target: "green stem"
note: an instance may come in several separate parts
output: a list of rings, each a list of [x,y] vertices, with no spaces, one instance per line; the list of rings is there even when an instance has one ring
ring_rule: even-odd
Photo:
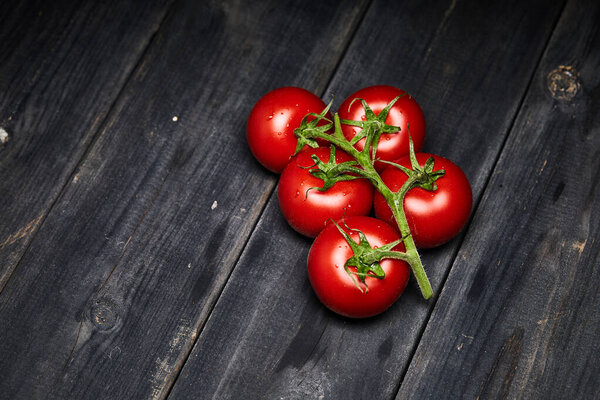
[[[406,255],[405,260],[410,266],[416,279],[422,294],[425,299],[431,298],[433,294],[432,288],[423,266],[411,233],[403,208],[403,203],[405,195],[415,182],[414,178],[409,178],[398,192],[394,193],[387,187],[374,167],[373,162],[369,156],[369,151],[364,152],[360,152],[353,147],[341,134],[341,125],[337,112],[334,116],[335,133],[334,135],[317,132],[315,136],[322,138],[338,147],[353,157],[363,169],[360,174],[369,179],[386,200],[390,207],[396,221],[404,242]]]
[[[406,253],[409,257],[409,264],[414,274],[418,284],[425,299],[431,298],[433,294],[432,288],[423,266],[415,244],[403,209],[403,204],[405,195],[412,186],[413,182],[409,178],[399,191],[395,193],[390,190],[386,187],[386,193],[380,192],[384,197],[390,206],[395,219],[399,228],[404,241]]]
[[[390,190],[381,179],[381,178],[372,165],[368,165],[374,174],[372,178],[376,188],[382,195],[390,207],[399,229],[405,246],[406,258],[416,279],[422,294],[425,299],[431,298],[433,294],[432,288],[423,266],[411,233],[403,208],[403,203],[405,195],[415,182],[411,179],[407,180],[401,189],[395,193]]]

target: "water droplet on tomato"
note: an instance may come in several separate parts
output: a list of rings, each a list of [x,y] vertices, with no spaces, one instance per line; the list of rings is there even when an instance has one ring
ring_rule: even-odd
[[[337,264],[335,264],[335,268],[339,268],[339,265]]]
[[[297,197],[301,194],[300,193],[299,191],[296,191],[295,197]]]
[[[287,126],[285,127],[289,127],[289,123],[285,125]]]
[[[366,119],[366,115],[362,115],[361,118],[361,120],[366,121],[367,117]]]

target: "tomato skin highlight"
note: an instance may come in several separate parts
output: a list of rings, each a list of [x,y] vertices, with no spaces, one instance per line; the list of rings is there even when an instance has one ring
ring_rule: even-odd
[[[325,192],[320,192],[315,189],[308,190],[312,187],[323,187],[323,181],[311,175],[308,168],[315,164],[310,155],[315,154],[323,161],[328,162],[330,154],[330,148],[304,149],[290,161],[281,175],[278,188],[278,197],[280,208],[285,218],[293,229],[308,237],[316,237],[325,226],[329,219],[337,220],[345,216],[368,215],[372,210],[373,187],[367,179],[359,179],[338,182]],[[336,163],[353,160],[351,156],[338,149],[336,153]]]
[[[361,89],[346,98],[340,107],[338,112],[341,119],[358,121],[365,120],[365,111],[360,101],[353,101],[357,98],[363,98],[377,116],[397,96],[403,95],[392,107],[386,119],[385,124],[401,127],[398,133],[382,134],[377,149],[376,158],[388,161],[392,161],[405,155],[409,154],[409,138],[408,134],[410,126],[410,134],[416,152],[420,151],[424,145],[426,128],[424,115],[421,108],[414,98],[401,89],[392,86],[382,85],[377,85]],[[362,129],[358,127],[342,124],[342,131],[347,140],[350,140]],[[381,172],[387,165],[380,162],[375,162],[375,168]],[[355,146],[360,152],[364,147],[365,139],[361,139]]]
[[[344,269],[345,262],[353,256],[353,251],[337,228],[333,223],[329,223],[325,229],[318,235],[310,249],[308,259],[308,273],[311,284],[317,296],[324,305],[333,311],[344,316],[354,318],[364,318],[374,316],[388,309],[400,296],[406,287],[410,273],[410,267],[406,262],[394,259],[385,259],[380,262],[381,266],[385,272],[385,278],[379,279],[372,277],[367,277],[365,282],[368,287],[368,292],[361,282],[362,292],[355,285],[352,279]],[[371,247],[380,247],[399,239],[398,233],[390,226],[384,222],[371,217],[357,216],[338,221],[338,225],[343,229],[358,243],[359,237],[357,233],[348,229],[345,225],[353,229],[359,229],[365,234]],[[400,244],[393,250],[404,251],[404,245]]]
[[[420,248],[431,248],[444,244],[453,238],[462,230],[469,218],[473,202],[471,186],[465,174],[458,166],[447,159],[439,156],[426,153],[417,153],[416,157],[420,165],[424,165],[429,157],[434,157],[434,171],[444,169],[446,174],[436,181],[438,187],[436,191],[428,191],[419,187],[412,188],[407,193],[404,200],[404,210],[416,246]],[[407,175],[399,169],[389,165],[381,174],[381,178],[391,191],[398,192],[407,179]],[[377,192],[374,196],[375,216],[397,227],[396,223],[389,206],[381,194]],[[410,156],[406,156],[394,162],[411,169]]]
[[[325,103],[318,97],[305,89],[296,87],[282,87],[266,93],[255,105],[250,113],[247,123],[246,132],[247,140],[251,151],[254,156],[264,167],[273,172],[280,173],[288,163],[290,158],[294,154],[297,143],[297,139],[293,130],[299,127],[304,116],[309,113],[321,113],[326,107]]]

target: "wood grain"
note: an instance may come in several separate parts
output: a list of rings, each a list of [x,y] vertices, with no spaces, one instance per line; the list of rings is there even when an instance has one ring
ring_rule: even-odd
[[[279,213],[276,196],[272,196],[263,215],[178,380],[170,396],[174,399],[194,398],[353,399],[384,399],[394,397],[435,302],[425,302],[411,284],[399,302],[381,316],[364,321],[344,320],[325,310],[315,297],[306,277],[305,264],[310,242],[291,231]],[[370,8],[327,92],[335,93],[337,104],[360,87],[377,83],[391,84],[405,88],[423,105],[428,125],[427,150],[447,156],[463,167],[473,184],[476,200],[480,197],[545,46],[562,8],[560,4],[543,7],[541,3],[443,2],[409,2],[375,2]],[[422,254],[435,290],[439,291],[460,243],[460,238],[445,246]]]
[[[600,101],[600,33],[597,22],[600,18],[600,6],[596,1],[569,1],[545,53],[465,241],[455,262],[397,398],[511,398],[538,399],[597,398],[600,390],[599,375],[600,337],[597,332],[600,321],[600,251],[600,189],[600,116],[598,112]]]
[[[168,1],[134,2],[123,1],[112,4],[61,1],[53,2],[29,1],[4,1],[0,7],[0,126],[4,133],[0,140],[0,292],[2,290],[26,249],[103,122],[109,110],[166,12]]]
[[[350,7],[331,2],[217,2],[179,1],[174,4],[115,105],[99,135],[51,211],[4,290],[0,310],[0,354],[0,392],[11,398],[163,398],[167,393],[250,234],[274,186],[275,176],[264,171],[252,158],[245,143],[245,119],[253,103],[268,90],[285,85],[298,85],[322,93],[364,10],[364,2]]]

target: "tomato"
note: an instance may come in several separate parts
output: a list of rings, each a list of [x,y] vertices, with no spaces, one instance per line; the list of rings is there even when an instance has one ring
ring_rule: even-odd
[[[304,116],[309,113],[321,113],[326,107],[322,100],[312,93],[304,89],[296,87],[282,87],[269,92],[262,97],[255,105],[250,114],[247,123],[247,140],[251,151],[255,158],[265,167],[273,172],[280,173],[284,168],[295,151],[297,143],[297,139],[294,133],[294,129],[298,128]]]
[[[423,166],[429,157],[434,157],[434,171],[444,169],[446,174],[436,181],[438,188],[434,191],[428,191],[419,187],[412,188],[407,193],[404,200],[404,211],[416,246],[422,248],[431,248],[445,243],[457,235],[462,229],[468,220],[472,205],[472,191],[468,179],[460,168],[449,160],[442,157],[425,153],[417,153],[416,157],[419,164]],[[392,192],[397,192],[407,179],[407,175],[399,169],[389,165],[381,174],[382,180]],[[377,192],[374,197],[374,203],[375,213],[378,218],[397,226],[391,210],[382,195]],[[411,169],[410,156],[405,156],[395,162]]]
[[[424,145],[426,128],[424,115],[419,105],[414,98],[400,89],[391,86],[379,85],[361,89],[350,96],[343,102],[338,111],[341,119],[360,121],[364,121],[366,117],[364,108],[360,101],[353,101],[357,98],[363,98],[377,116],[396,96],[402,96],[391,108],[385,121],[387,125],[397,126],[401,128],[400,132],[386,134],[382,134],[377,148],[376,157],[383,160],[392,161],[405,155],[409,154],[409,139],[408,132],[410,127],[410,134],[416,152],[420,151]],[[342,131],[347,140],[351,140],[362,128],[343,124]],[[364,147],[365,139],[361,139],[355,146],[360,152]],[[385,168],[386,164],[376,161],[375,166],[379,172]]]
[[[311,284],[317,296],[324,305],[336,313],[349,317],[358,318],[370,317],[383,312],[393,304],[403,292],[407,284],[410,273],[410,267],[406,262],[395,259],[383,259],[380,264],[386,276],[382,279],[369,276],[365,278],[365,283],[358,283],[363,291],[356,287],[356,281],[346,272],[344,265],[354,254],[350,246],[344,237],[333,223],[329,223],[325,229],[318,235],[311,247],[308,258],[308,273]],[[364,233],[371,247],[380,247],[400,239],[398,233],[390,226],[384,222],[370,217],[359,216],[347,218],[343,221],[339,221],[338,225],[348,233],[356,243],[360,243],[358,232],[347,229],[358,229]],[[403,244],[398,244],[393,250],[400,251],[404,250]],[[348,267],[352,271],[356,271],[355,267]]]
[[[278,197],[280,208],[285,218],[292,227],[301,234],[314,238],[325,226],[328,219],[338,220],[344,216],[368,215],[372,208],[373,187],[367,179],[357,179],[349,181],[340,181],[323,192],[309,188],[323,187],[323,180],[310,175],[309,168],[315,164],[310,155],[315,154],[324,162],[329,160],[330,148],[321,147],[316,149],[309,149],[302,151],[291,160],[281,175],[278,190]],[[349,155],[337,149],[335,159],[338,164],[344,162],[353,160]]]

